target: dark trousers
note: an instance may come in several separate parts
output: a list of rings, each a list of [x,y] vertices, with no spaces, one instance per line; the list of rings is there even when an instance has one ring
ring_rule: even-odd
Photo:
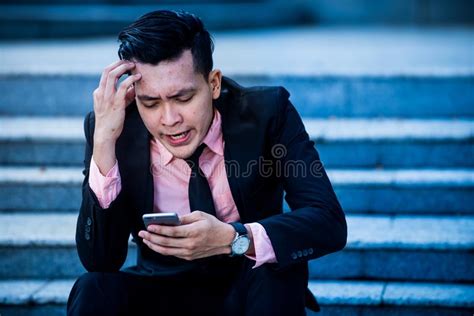
[[[96,272],[85,273],[76,282],[71,291],[67,306],[68,315],[193,315],[256,315],[260,316],[269,315],[305,315],[305,292],[307,281],[307,276],[300,268],[289,268],[283,272],[277,272],[265,265],[252,269],[254,262],[245,258],[237,269],[226,276],[221,276],[216,278],[199,276],[190,274],[179,277],[156,277],[144,276],[123,272],[106,273]]]

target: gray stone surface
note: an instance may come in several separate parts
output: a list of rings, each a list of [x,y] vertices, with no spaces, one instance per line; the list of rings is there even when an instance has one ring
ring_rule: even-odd
[[[310,281],[309,286],[321,305],[356,305],[360,306],[369,305],[382,305],[387,306],[394,305],[402,307],[415,306],[447,307],[470,308],[474,307],[474,285],[452,284],[417,283],[376,282],[370,281]]]
[[[422,120],[400,119],[303,119],[311,138],[316,142],[316,146],[326,167],[346,168],[363,167],[406,167],[415,168],[444,167],[451,168],[474,167],[474,144],[471,140],[474,133],[474,120]],[[37,117],[0,117],[0,164],[6,165],[77,166],[82,164],[84,152],[84,138],[82,128],[82,118],[78,117],[65,118]],[[351,152],[350,158],[344,153]]]
[[[43,141],[47,140],[52,141],[67,140],[71,142],[79,141],[84,142],[83,122],[85,118],[77,117],[51,117],[47,118],[29,117],[0,117],[0,140],[5,141],[24,141],[28,140],[33,141]]]
[[[348,212],[363,213],[378,213],[381,209],[383,213],[398,214],[412,214],[416,213],[431,214],[441,213],[452,214],[473,214],[474,196],[470,187],[452,187],[422,186],[418,185],[410,186],[368,186],[355,185],[353,186],[335,186],[335,191],[343,208]]]
[[[407,283],[403,284],[393,283],[358,281],[311,281],[308,286],[317,297],[324,315],[339,315],[330,312],[336,310],[349,312],[349,315],[356,314],[356,309],[365,310],[364,315],[379,315],[385,311],[391,311],[398,315],[412,315],[416,311],[425,315],[424,311],[436,311],[433,315],[466,315],[467,309],[473,307],[474,301],[472,285],[447,284]],[[0,281],[0,311],[22,311],[22,316],[25,311],[12,309],[12,305],[25,308],[27,304],[33,303],[36,308],[46,307],[58,310],[58,306],[64,306],[74,281],[72,278],[52,281]],[[32,284],[41,286],[40,290],[35,286],[31,288]],[[14,289],[27,289],[18,292]],[[48,315],[46,314],[33,314],[37,315]]]
[[[8,316],[12,315],[17,316],[66,316],[66,305],[34,305],[30,306],[26,305],[16,305],[0,306],[0,312],[4,315]]]
[[[318,302],[322,305],[379,305],[382,301],[382,295],[384,287],[384,283],[380,282],[368,282],[356,281],[352,282],[336,281],[310,281],[309,288],[318,299]]]
[[[34,209],[38,211],[55,212],[72,212],[76,213],[81,202],[81,193],[79,183],[70,184],[57,182],[52,184],[47,184],[39,183],[31,185],[24,183],[1,185],[0,196],[0,209],[10,211],[21,211]]]
[[[474,136],[474,120],[439,120],[427,119],[423,120],[417,119],[335,119],[324,119],[304,118],[304,123],[310,138],[318,142],[341,141],[377,141],[386,140],[399,141],[422,140],[428,141],[451,140],[471,140]],[[83,117],[0,117],[0,141],[68,141],[73,142],[84,141],[83,122]]]
[[[45,280],[24,280],[8,280],[4,281],[0,281],[0,305],[8,304],[12,305],[27,304],[32,300],[33,295],[46,285],[47,281]]]
[[[68,245],[34,245],[30,246],[10,245],[0,245],[0,279],[30,279],[53,278],[63,278],[76,277],[86,272],[80,261],[75,244],[72,243]],[[136,265],[136,248],[134,244],[130,244],[128,251],[128,255],[123,267]]]
[[[262,85],[283,86],[291,93],[291,101],[303,117],[357,117],[361,118],[372,117],[426,118],[461,118],[474,116],[474,95],[473,90],[474,76],[422,76],[378,76],[374,77],[334,76],[263,76],[241,75],[231,77],[244,86]],[[33,75],[29,74],[17,75],[0,75],[0,114],[11,116],[83,116],[92,109],[92,92],[97,87],[100,77],[98,73],[94,75],[71,74],[67,75]],[[21,107],[18,107],[18,94],[22,96]],[[24,87],[28,87],[28,94],[24,94]]]
[[[398,168],[474,168],[474,144],[465,138],[464,140],[419,140],[407,141],[403,140],[357,141],[353,140],[343,141],[316,141],[316,147],[325,166],[330,169],[359,168],[385,168],[389,169]],[[82,166],[84,157],[84,141],[27,141],[0,141],[0,164],[14,166]],[[347,155],[348,151],[352,154]]]
[[[348,249],[400,249],[451,250],[455,249],[464,250],[474,249],[474,217],[470,216],[455,217],[445,216],[394,216],[372,215],[347,215],[348,227]],[[74,244],[75,229],[77,214],[42,213],[34,214],[23,214],[0,214],[0,245],[7,245],[24,246],[39,245],[43,246],[50,245],[66,246]]]
[[[84,155],[84,141],[70,142],[72,141],[30,141],[8,141],[4,142],[0,141],[0,165],[29,166],[79,166],[83,165]]]
[[[299,3],[279,1],[208,1],[196,3],[195,1],[168,1],[162,2],[150,1],[140,2],[115,1],[103,3],[95,1],[80,1],[38,3],[38,1],[20,1],[21,5],[5,5],[3,0],[0,9],[0,19],[1,23],[0,38],[6,38],[11,39],[36,37],[62,38],[111,35],[115,35],[124,27],[140,16],[148,12],[159,9],[182,10],[196,14],[202,18],[209,29],[227,29],[292,25],[299,25],[304,24],[312,20],[310,11]]]
[[[50,168],[42,167],[38,168],[18,167],[0,167],[0,183],[4,184],[5,183],[9,184],[13,183],[36,184],[51,184],[55,183],[68,184],[80,184],[83,180],[82,170],[79,168],[68,168],[60,167]]]
[[[474,273],[472,266],[474,255],[470,249],[462,250],[455,248],[451,250],[440,250],[434,249],[428,250],[418,249],[414,247],[407,249],[390,249],[354,248],[349,245],[345,250],[324,257],[319,259],[310,261],[310,278],[317,280],[353,279],[404,280],[456,282],[474,282]],[[36,279],[45,277],[58,278],[75,277],[85,272],[83,267],[79,260],[75,246],[72,242],[70,245],[35,245],[31,246],[9,245],[0,245],[0,279],[9,278],[32,278]],[[128,251],[128,256],[124,267],[136,264],[136,249],[132,243]]]
[[[77,217],[75,214],[51,214],[6,214],[0,215],[0,244],[4,246],[8,245],[13,246],[52,245],[64,246],[65,245],[73,245],[75,236],[75,228]]]
[[[350,170],[338,169],[327,170],[332,183],[338,186],[352,186],[356,185],[369,186],[430,186],[457,186],[469,188],[474,187],[474,170],[468,169],[423,169],[373,170],[354,169]],[[66,167],[24,167],[0,166],[0,185],[5,184],[19,183],[30,184],[52,184],[56,183],[69,184],[78,184],[82,183],[83,177],[81,168]]]
[[[403,140],[357,141],[353,140],[343,141],[316,141],[316,148],[325,167],[330,169],[365,168],[385,168],[389,169],[398,168],[429,168],[433,169],[448,168],[474,168],[474,144],[466,139],[463,140],[419,140],[407,141]],[[0,141],[0,164],[14,166],[82,166],[84,157],[84,140],[72,141],[68,140],[60,141],[16,141]],[[348,151],[352,154],[347,155]]]
[[[368,140],[372,141],[389,140],[405,141],[412,140],[441,140],[472,139],[474,136],[474,121],[470,120],[457,120],[403,119],[305,119],[304,122],[306,129],[311,138],[317,141],[356,141]]]
[[[470,250],[463,250],[455,249],[451,250],[395,249],[381,249],[353,248],[349,245],[346,249],[309,262],[310,278],[316,280],[352,279],[397,280],[433,282],[474,282],[474,271],[471,266],[474,261],[474,253]]]
[[[65,278],[78,276],[86,271],[80,262],[75,245],[71,244],[66,246],[59,245],[51,246],[22,246],[14,245],[6,246],[4,245],[0,246],[0,279],[33,279],[56,278]]]
[[[50,282],[34,294],[32,298],[37,304],[63,304],[67,303],[67,299],[71,289],[75,281],[73,280],[56,280]]]
[[[471,315],[474,308],[474,215],[474,142],[474,40],[474,28],[442,28],[418,29],[396,28],[317,28],[225,33],[217,33],[215,65],[244,84],[284,85],[291,93],[291,100],[305,119],[307,130],[316,143],[338,195],[345,211],[367,213],[367,215],[348,215],[349,239],[346,250],[310,262],[310,285],[322,306],[324,315]],[[0,279],[19,279],[0,281],[0,314],[37,315],[64,314],[64,305],[75,278],[84,272],[74,245],[75,224],[80,195],[83,136],[81,116],[92,108],[92,93],[103,67],[116,58],[116,43],[108,38],[95,40],[0,43],[0,152],[0,211],[29,211],[22,214],[0,214]],[[24,164],[34,164],[39,161],[55,161],[57,168],[25,168]],[[131,245],[126,265],[133,264],[136,249]],[[351,117],[351,119],[315,119],[319,117]],[[381,119],[381,117],[412,118],[417,119]],[[49,282],[46,278],[70,278]],[[384,212],[397,215],[376,215],[371,213]],[[29,115],[46,116],[42,119],[26,117]],[[432,216],[436,212],[451,216]],[[16,167],[4,167],[13,161]],[[472,216],[454,216],[458,212]],[[71,214],[54,213],[66,210]],[[22,115],[14,119],[9,115]]]
[[[473,49],[472,40],[474,33],[473,28],[379,28],[335,27],[331,28],[317,27],[273,30],[230,32],[219,32],[214,34],[216,47],[215,52],[215,65],[223,70],[225,74],[290,75],[463,75],[470,75],[474,74]],[[4,42],[0,43],[0,58],[2,62],[0,73],[7,74],[72,74],[99,74],[105,66],[117,59],[118,44],[113,37],[91,40]]]
[[[316,141],[316,147],[320,155],[322,161],[327,168],[385,168],[389,169],[414,168],[474,168],[474,143],[468,140],[462,141],[432,141],[421,140],[419,141],[394,141],[359,141],[355,142],[349,141],[341,141],[329,142]]]
[[[460,308],[425,307],[386,306],[343,306],[338,305],[334,306],[322,306],[321,311],[322,312],[316,313],[308,311],[307,316],[338,316],[342,315],[346,316],[379,316],[383,315],[398,316],[472,316],[472,310],[468,309]]]
[[[435,249],[439,250],[460,249],[474,249],[474,217],[426,216],[393,216],[393,217],[369,215],[354,215],[347,217],[348,225],[348,246],[354,248],[395,249]]]
[[[436,169],[422,169],[376,170],[328,170],[328,174],[331,180],[334,185],[352,185],[389,186],[408,186],[412,185],[421,186],[425,185],[432,186],[461,186],[470,187],[474,186],[474,171],[469,169],[462,170]]]
[[[454,285],[450,284],[422,284],[400,283],[387,283],[383,296],[383,303],[393,305],[407,306],[411,305],[416,306],[438,306],[457,307],[474,308],[474,284],[466,285],[458,284]]]
[[[391,183],[382,177],[380,183],[372,183],[366,179],[360,177],[360,183],[351,180],[351,184],[332,180],[334,173],[330,171],[330,177],[333,182],[334,188],[341,204],[348,213],[376,213],[380,212],[391,214],[405,213],[432,214],[442,213],[461,214],[473,214],[474,197],[472,186],[468,183],[461,183],[458,178],[440,179],[441,183],[430,183],[420,178],[421,183]],[[20,182],[17,176],[12,176],[7,183],[0,181],[0,210],[17,212],[34,209],[41,211],[76,212],[81,202],[81,194],[80,185],[81,179],[80,168],[77,168],[77,172],[73,172],[70,177],[66,174],[53,179],[50,173],[28,182]],[[364,175],[364,172],[357,172],[360,176]],[[452,179],[453,183],[449,183]]]
[[[301,114],[307,117],[433,117],[473,117],[473,72],[474,67],[472,41],[474,30],[470,28],[427,28],[423,29],[403,28],[319,28],[217,33],[216,40],[215,65],[243,84],[283,85],[292,93],[291,99]],[[117,42],[111,38],[90,40],[5,42],[0,43],[0,57],[3,62],[0,68],[0,115],[83,115],[92,109],[92,92],[97,86],[102,69],[116,59]],[[22,95],[22,108],[16,106],[19,95]],[[28,87],[29,93],[24,95],[24,87]]]

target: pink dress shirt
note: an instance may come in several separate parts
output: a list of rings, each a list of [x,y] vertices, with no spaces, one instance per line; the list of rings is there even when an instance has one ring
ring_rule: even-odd
[[[153,138],[150,142],[151,171],[153,175],[154,185],[154,212],[175,212],[179,215],[189,214],[190,210],[188,192],[188,188],[191,169],[183,159],[175,158],[160,142]],[[226,223],[241,220],[231,193],[224,164],[224,142],[222,136],[220,113],[216,110],[211,126],[203,141],[207,146],[200,157],[199,164],[209,183],[212,192],[217,218]],[[89,185],[95,194],[102,208],[108,208],[121,191],[121,180],[117,161],[114,166],[106,175],[102,175],[93,159],[90,166]],[[263,226],[258,223],[251,223],[247,225],[252,231],[255,249],[255,257],[246,256],[256,261],[253,269],[265,263],[276,262],[276,257],[270,240]]]

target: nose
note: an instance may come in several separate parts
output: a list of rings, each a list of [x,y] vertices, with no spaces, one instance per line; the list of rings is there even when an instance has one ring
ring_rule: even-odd
[[[163,109],[161,120],[162,125],[169,126],[173,126],[179,123],[181,123],[182,119],[181,115],[177,109],[171,105],[165,105],[161,108]]]

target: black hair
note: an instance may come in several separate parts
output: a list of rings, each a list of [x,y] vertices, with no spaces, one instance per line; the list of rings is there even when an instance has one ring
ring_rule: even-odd
[[[118,53],[120,59],[129,60],[135,60],[139,62],[155,65],[162,61],[169,60],[174,60],[180,57],[184,51],[190,49],[193,57],[194,70],[199,73],[203,74],[206,79],[213,67],[212,55],[214,47],[212,39],[210,35],[199,18],[192,14],[180,11],[158,10],[143,15],[130,25],[126,27],[119,33],[118,38],[120,45]]]

